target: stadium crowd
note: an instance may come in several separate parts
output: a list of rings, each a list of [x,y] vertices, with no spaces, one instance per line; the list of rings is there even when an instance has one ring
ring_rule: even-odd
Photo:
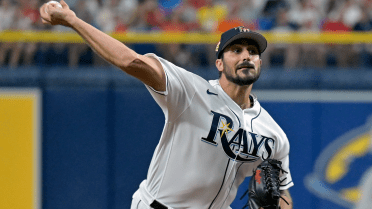
[[[108,33],[164,31],[193,32],[221,32],[233,27],[243,25],[247,28],[268,32],[320,32],[335,31],[342,32],[361,31],[372,32],[372,0],[65,0],[81,19]],[[275,44],[269,43],[269,47],[262,57],[264,65],[271,67],[300,68],[306,67],[319,68],[334,66],[344,68],[372,67],[372,44],[289,44],[281,43]],[[84,65],[92,65],[99,66],[108,64],[94,53],[85,43],[20,43],[0,42],[0,65],[14,67],[25,65],[59,65],[73,67]],[[62,26],[51,27],[42,24],[38,8],[48,0],[0,0],[0,31],[11,30],[41,30],[64,31],[71,30]],[[216,44],[138,44],[129,44],[129,46],[139,53],[154,52],[174,63],[183,67],[194,66],[214,66]]]

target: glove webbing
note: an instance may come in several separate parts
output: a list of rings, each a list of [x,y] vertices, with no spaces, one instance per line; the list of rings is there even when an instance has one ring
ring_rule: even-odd
[[[276,180],[277,181],[273,181],[272,170],[271,171],[272,166],[262,166],[261,168],[264,172],[264,174],[267,185],[269,192],[270,190],[272,191],[271,194],[273,199],[276,199],[281,198],[288,206],[289,204],[280,194],[274,194],[273,191],[275,191],[276,182],[279,182],[279,175],[277,175]],[[249,188],[242,196],[240,199],[241,200],[248,194],[246,193],[254,194],[254,192],[253,191],[249,191]],[[281,166],[281,164],[274,164],[278,166],[279,170],[279,172],[281,171],[285,173],[287,173]],[[247,202],[242,209],[244,209],[249,206],[249,198]],[[257,169],[252,172],[255,173]],[[271,164],[273,164],[269,162],[271,161],[268,162]]]

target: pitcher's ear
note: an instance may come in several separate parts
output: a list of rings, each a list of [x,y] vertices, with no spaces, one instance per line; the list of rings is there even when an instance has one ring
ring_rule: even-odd
[[[216,59],[215,64],[218,70],[218,71],[222,72],[223,70],[223,63],[222,59]]]

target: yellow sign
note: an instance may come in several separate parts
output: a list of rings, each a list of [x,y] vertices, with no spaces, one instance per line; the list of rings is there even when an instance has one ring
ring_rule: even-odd
[[[40,200],[41,194],[41,181],[40,177],[41,165],[40,157],[41,151],[40,147],[41,137],[40,133],[41,129],[40,127],[41,94],[39,90],[35,89],[24,89],[16,88],[12,89],[4,88],[0,88],[0,208],[13,209],[37,209],[41,208]]]

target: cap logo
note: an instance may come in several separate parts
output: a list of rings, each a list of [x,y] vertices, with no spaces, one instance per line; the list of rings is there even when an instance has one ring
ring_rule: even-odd
[[[217,52],[219,49],[220,43],[222,42],[218,42],[218,43],[215,50]]]
[[[251,31],[243,26],[241,26],[233,28],[236,30],[239,30],[239,32],[247,32]]]

